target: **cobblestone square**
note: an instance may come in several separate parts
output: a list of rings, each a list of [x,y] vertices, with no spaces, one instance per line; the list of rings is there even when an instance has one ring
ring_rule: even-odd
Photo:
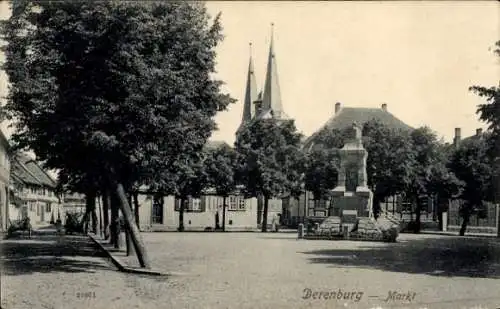
[[[142,233],[155,269],[174,274],[165,279],[119,273],[101,254],[96,252],[86,238],[66,237],[62,240],[40,239],[2,242],[2,309],[33,308],[273,308],[497,308],[500,304],[500,243],[496,238],[458,237],[431,235],[401,235],[398,244],[342,241],[313,241],[297,240],[294,233]],[[36,256],[27,252],[28,244],[37,252]],[[136,258],[128,258],[128,264],[135,266]],[[51,257],[49,247],[58,254]],[[57,249],[57,240],[64,249]]]

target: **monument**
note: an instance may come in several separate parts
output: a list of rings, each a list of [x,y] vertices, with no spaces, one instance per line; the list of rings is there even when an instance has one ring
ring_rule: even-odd
[[[392,242],[396,241],[399,231],[398,227],[383,219],[375,220],[373,213],[373,194],[367,185],[367,174],[366,170],[368,154],[363,147],[361,129],[355,122],[348,131],[347,139],[343,147],[339,150],[340,164],[338,175],[337,187],[332,190],[332,201],[329,215],[315,230],[311,235],[304,236],[305,239],[344,239],[361,240],[388,241]]]
[[[372,205],[372,198],[373,194],[367,185],[367,178],[366,165],[368,154],[364,148],[362,142],[361,130],[355,122],[348,132],[347,140],[343,147],[339,150],[340,164],[337,186],[332,193],[333,199],[331,213],[332,216],[340,217],[343,224],[355,224],[358,217],[373,218]]]

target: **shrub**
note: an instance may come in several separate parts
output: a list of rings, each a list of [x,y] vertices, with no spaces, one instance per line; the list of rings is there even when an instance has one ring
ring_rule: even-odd
[[[384,230],[383,233],[382,237],[385,242],[396,242],[396,240],[399,234],[399,231],[397,227],[392,227],[387,230]]]

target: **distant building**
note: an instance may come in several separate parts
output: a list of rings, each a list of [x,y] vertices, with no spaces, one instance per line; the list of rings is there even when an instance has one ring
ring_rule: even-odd
[[[162,199],[157,198],[152,194],[143,193],[139,195],[139,206],[140,230],[167,231],[173,231],[177,229],[179,225],[179,211],[181,201],[173,196],[167,196]],[[184,211],[184,226],[186,230],[194,230],[201,231],[208,228],[215,229],[217,224],[222,228],[223,216],[223,198],[217,195],[213,192],[208,191],[199,198],[190,198],[185,202]],[[258,203],[256,198],[246,198],[242,194],[236,193],[226,199],[226,205],[225,227],[227,231],[252,231],[257,230],[258,226],[257,221],[257,209]],[[281,212],[281,200],[272,200],[269,208]]]
[[[58,215],[62,215],[61,200],[55,195],[56,182],[37,162],[25,154],[19,154],[11,158],[11,184],[13,189],[11,193],[10,208],[10,219],[14,220],[29,217],[33,225],[44,225],[49,224],[52,218],[57,219]]]
[[[0,231],[3,232],[7,230],[9,223],[9,193],[10,171],[10,146],[8,141],[3,132],[0,129]]]
[[[394,129],[409,131],[414,129],[389,112],[386,103],[381,104],[381,108],[351,107],[343,107],[338,101],[335,105],[334,113],[328,121],[323,126],[304,141],[303,146],[305,150],[311,150],[318,141],[318,134],[324,130],[333,129],[342,130],[351,126],[354,121],[362,127],[367,121],[376,120],[388,127]],[[307,220],[307,218],[315,218],[319,219],[324,218],[330,215],[331,203],[329,200],[320,200],[316,201],[312,192],[304,192],[299,199],[288,197],[283,199],[283,223],[292,227]],[[411,213],[412,209],[410,204],[406,203],[399,197],[391,197],[386,202],[381,205],[384,211],[390,212],[401,216],[406,212]],[[429,217],[428,213],[433,211],[425,209],[427,215],[423,218]]]
[[[86,204],[86,199],[84,194],[78,193],[65,193],[63,197],[63,210],[64,214],[69,213],[83,213],[85,212]]]
[[[317,131],[305,140],[304,147],[306,149],[310,149],[317,141],[318,134],[326,129],[335,129],[342,130],[351,126],[354,121],[361,127],[368,121],[375,120],[392,129],[399,129],[407,131],[413,130],[413,128],[402,121],[388,111],[388,107],[386,103],[381,104],[381,108],[350,107],[343,107],[339,101],[335,105],[335,112],[327,122]]]

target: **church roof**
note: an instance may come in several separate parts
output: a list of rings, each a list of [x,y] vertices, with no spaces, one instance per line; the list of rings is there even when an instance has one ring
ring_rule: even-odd
[[[403,122],[385,109],[381,108],[367,108],[347,107],[343,107],[333,116],[317,131],[305,141],[305,147],[309,146],[313,143],[316,136],[324,129],[338,129],[340,130],[351,126],[354,121],[360,126],[369,121],[374,119],[379,121],[390,128],[395,129],[400,129],[408,131],[414,129]]]
[[[245,93],[244,104],[242,119],[242,124],[243,124],[251,120],[255,115],[255,108],[254,103],[258,97],[257,91],[256,80],[254,69],[253,60],[251,54],[250,55],[248,70],[247,75],[247,80]],[[251,42],[250,45],[251,47]]]
[[[259,118],[264,118],[263,115],[270,115],[269,111],[273,111],[272,117],[278,118],[282,118],[284,116],[284,112],[281,99],[281,95],[279,82],[276,58],[274,48],[274,35],[272,31],[271,36],[271,40],[269,50],[267,67],[265,83],[263,92],[262,103],[262,115],[258,115]]]

